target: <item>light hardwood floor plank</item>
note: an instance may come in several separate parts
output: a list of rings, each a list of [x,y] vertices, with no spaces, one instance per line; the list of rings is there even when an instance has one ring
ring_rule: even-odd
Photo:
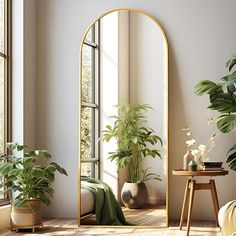
[[[186,226],[183,227],[183,230],[179,230],[179,221],[174,221],[170,222],[170,227],[168,228],[151,229],[145,228],[146,229],[124,228],[99,228],[95,227],[85,228],[78,228],[76,219],[48,219],[44,221],[44,226],[43,230],[37,230],[34,234],[29,230],[22,230],[18,233],[9,231],[9,230],[0,234],[2,236],[34,236],[42,234],[46,236],[55,236],[60,235],[77,236],[75,235],[84,236],[89,236],[87,235],[93,236],[97,235],[102,236],[102,235],[125,236],[186,236]],[[221,228],[215,227],[215,222],[203,221],[194,221],[190,229],[190,236],[221,236],[220,229]]]

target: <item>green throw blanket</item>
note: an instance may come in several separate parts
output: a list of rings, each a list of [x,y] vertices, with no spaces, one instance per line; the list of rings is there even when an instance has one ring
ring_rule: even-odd
[[[84,188],[90,191],[94,194],[95,198],[95,211],[97,224],[102,225],[133,225],[126,221],[121,208],[114,195],[110,187],[105,183],[99,180],[89,177],[85,176],[81,176],[81,182],[82,188]]]

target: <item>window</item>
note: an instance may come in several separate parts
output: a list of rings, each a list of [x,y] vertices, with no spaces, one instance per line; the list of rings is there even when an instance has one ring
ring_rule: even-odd
[[[99,136],[99,21],[96,24],[92,26],[87,34],[84,42],[82,48],[82,100],[81,123],[81,175],[89,176],[99,178],[99,146],[98,142]]]
[[[4,153],[5,151],[4,147],[4,143],[8,141],[10,137],[10,101],[9,97],[10,93],[10,65],[9,61],[10,43],[10,36],[9,38],[10,32],[10,0],[0,0],[0,153]],[[7,199],[7,195],[3,193],[4,187],[1,188],[0,195],[0,205],[10,202]],[[0,175],[0,182],[2,183],[3,179]]]

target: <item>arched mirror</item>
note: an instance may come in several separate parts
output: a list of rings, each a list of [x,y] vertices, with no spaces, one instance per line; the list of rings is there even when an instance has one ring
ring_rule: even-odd
[[[81,98],[80,102],[79,169],[79,225],[101,225],[105,226],[118,225],[129,226],[166,227],[168,222],[168,89],[168,47],[166,37],[163,30],[157,21],[143,12],[130,9],[120,9],[106,13],[92,24],[85,33],[81,46],[81,63],[80,86]]]

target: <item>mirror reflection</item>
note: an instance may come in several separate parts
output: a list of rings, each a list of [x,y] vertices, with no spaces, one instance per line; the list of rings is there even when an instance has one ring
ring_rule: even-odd
[[[167,225],[167,179],[168,119],[167,115],[168,109],[167,98],[168,94],[167,75],[168,66],[167,57],[167,42],[163,31],[157,22],[143,13],[131,10],[118,10],[109,13],[97,20],[89,29],[84,38],[81,50],[81,91],[80,154],[80,177],[81,185],[79,202],[80,210],[80,225],[119,225],[152,226],[162,227]]]

